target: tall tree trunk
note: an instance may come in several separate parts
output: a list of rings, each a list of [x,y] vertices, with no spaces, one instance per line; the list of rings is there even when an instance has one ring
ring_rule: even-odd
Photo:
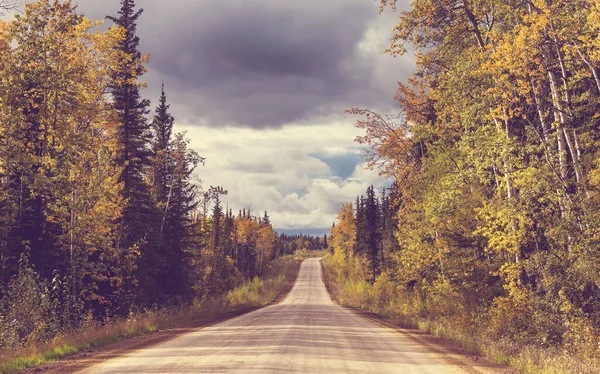
[[[565,115],[557,89],[557,80],[554,72],[548,70],[548,75],[549,79],[554,112],[555,116],[559,123],[557,130],[557,135],[558,157],[562,180],[566,181],[568,174],[566,155],[567,155],[566,144],[564,132],[564,125],[566,121]]]
[[[573,114],[571,102],[570,91],[568,80],[568,74],[563,56],[560,47],[559,41],[554,29],[554,27],[551,23],[550,27],[553,32],[553,38],[555,45],[556,53],[561,71],[561,77],[563,84],[564,94],[563,92],[565,106],[564,104],[563,110],[572,118]],[[580,152],[576,151],[574,142],[571,138],[571,133],[575,134],[575,130],[568,131],[564,113],[560,120],[563,127],[564,137],[567,144],[572,161],[577,183],[579,186],[583,180],[583,175],[580,160]]]
[[[596,84],[596,89],[597,87],[599,94],[600,92],[600,75],[597,68],[590,62],[588,58],[585,57],[578,46],[576,46],[577,51],[579,55],[583,62],[587,65],[591,72],[593,77]]]
[[[71,198],[70,226],[70,244],[69,262],[71,277],[70,281],[71,285],[71,300],[73,308],[76,304],[76,276],[75,255],[74,253],[75,249],[75,234],[74,234],[76,223],[76,219],[75,206],[77,197],[76,194],[76,190],[73,190]]]
[[[550,126],[548,125],[547,118],[544,112],[541,99],[539,94],[535,86],[532,81],[532,89],[535,105],[536,103],[536,110],[538,114],[540,121],[542,132],[542,136],[544,141],[548,144],[550,144],[548,135]]]
[[[438,230],[435,230],[436,246],[438,252],[440,269],[442,280],[445,281],[445,273],[444,264],[442,258],[442,252],[440,247]]]

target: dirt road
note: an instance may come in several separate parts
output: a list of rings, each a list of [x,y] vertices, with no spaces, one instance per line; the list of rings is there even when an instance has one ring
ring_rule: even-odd
[[[302,265],[295,286],[282,303],[264,308],[194,332],[183,335],[169,341],[110,360],[88,368],[82,373],[315,373],[497,373],[505,371],[480,362],[472,361],[458,355],[445,354],[428,345],[423,345],[409,334],[379,325],[337,305],[332,302],[322,282],[319,259],[308,259]]]

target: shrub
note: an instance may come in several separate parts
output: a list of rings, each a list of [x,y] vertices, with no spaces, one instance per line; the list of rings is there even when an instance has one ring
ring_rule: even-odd
[[[9,348],[24,345],[30,341],[37,341],[50,336],[51,331],[57,329],[51,322],[51,303],[47,286],[29,264],[29,259],[27,253],[23,253],[19,262],[19,274],[11,280],[5,297],[2,301],[3,316],[0,320],[2,333],[0,337],[0,346]]]

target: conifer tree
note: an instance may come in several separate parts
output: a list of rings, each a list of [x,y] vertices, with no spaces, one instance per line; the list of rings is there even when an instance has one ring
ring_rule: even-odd
[[[125,240],[123,244],[131,244],[141,235],[133,229],[140,225],[138,209],[147,204],[148,200],[147,186],[144,182],[144,167],[149,164],[151,134],[149,125],[145,117],[148,113],[149,100],[141,98],[140,89],[144,85],[138,80],[146,70],[143,65],[148,59],[139,52],[139,38],[136,34],[137,22],[144,9],[140,9],[136,13],[134,0],[122,0],[118,17],[106,17],[115,23],[115,26],[125,29],[125,38],[119,43],[118,50],[123,53],[124,57],[122,68],[113,72],[111,87],[111,91],[114,101],[114,106],[117,111],[120,124],[118,135],[120,145],[118,162],[125,167],[120,179],[124,184],[123,196],[130,200],[123,218],[126,226],[131,226],[128,234],[131,240]]]
[[[195,187],[191,180],[192,174],[196,168],[203,160],[195,151],[189,149],[189,141],[183,133],[177,133],[172,141],[171,161],[168,170],[169,176],[168,195],[164,206],[163,221],[159,235],[163,247],[152,247],[165,265],[164,269],[158,267],[157,272],[162,282],[162,286],[166,296],[175,296],[186,297],[190,295],[190,285],[188,281],[190,272],[188,259],[192,240],[192,223],[191,219],[192,213],[197,207]]]
[[[373,282],[380,271],[379,266],[379,220],[380,222],[378,203],[373,186],[372,185],[367,188],[367,196],[364,202],[364,228],[366,231],[364,240],[367,257],[368,257],[371,269],[372,278]]]
[[[236,255],[235,250],[234,236],[235,228],[234,218],[232,210],[228,208],[226,211],[224,226],[224,245],[225,255],[235,262]]]
[[[169,192],[169,169],[171,161],[171,136],[174,123],[174,118],[169,112],[170,105],[168,105],[163,83],[161,90],[161,94],[158,107],[156,108],[154,118],[152,122],[152,128],[154,136],[152,143],[152,154],[153,158],[152,177],[152,182],[154,197],[159,204],[165,204],[167,200]]]
[[[226,258],[227,256],[225,247],[226,243],[225,234],[225,223],[226,219],[221,202],[220,195],[226,195],[228,192],[219,186],[215,187],[211,187],[209,192],[214,203],[212,211],[210,234],[208,246],[209,261],[208,266],[208,271],[206,275],[206,288],[205,293],[211,297],[225,290],[226,286],[226,275],[228,271]]]
[[[141,256],[137,268],[138,277],[143,278],[152,277],[149,267],[153,266],[151,254],[147,244],[149,237],[156,226],[155,215],[148,185],[145,180],[146,170],[150,163],[150,142],[152,134],[146,116],[149,112],[149,100],[141,98],[140,89],[145,85],[138,80],[146,71],[144,64],[148,59],[139,52],[139,38],[136,34],[137,22],[144,9],[135,10],[135,0],[121,0],[121,7],[117,17],[106,16],[117,26],[124,29],[125,36],[116,49],[124,55],[120,68],[112,73],[110,90],[114,101],[114,107],[117,112],[119,124],[117,135],[119,144],[117,163],[124,169],[119,178],[123,185],[122,196],[127,203],[119,221],[119,230],[116,240],[117,250],[122,253],[123,260]],[[132,292],[135,280],[130,278],[125,282],[123,290],[114,290],[121,295],[121,306],[133,298],[127,292]],[[128,274],[133,269],[127,269]],[[142,291],[147,288],[142,286]],[[128,308],[122,308],[124,312]]]
[[[398,225],[397,213],[399,208],[399,195],[397,183],[394,183],[391,188],[383,190],[381,200],[381,221],[380,225],[381,229],[380,235],[381,247],[380,259],[381,263],[380,265],[382,271],[393,270],[393,255],[399,251],[400,247],[397,239],[395,235]]]
[[[356,234],[354,254],[366,254],[368,250],[367,247],[366,236],[367,232],[365,212],[365,203],[364,198],[365,197],[361,196],[356,199],[355,219],[356,221]]]
[[[374,188],[371,184],[367,189],[366,199],[364,196],[357,197],[355,218],[356,222],[355,241],[355,249],[353,253],[364,256],[369,264],[372,282],[380,272],[381,256],[381,214],[377,198],[375,194]]]
[[[159,101],[152,124],[153,131],[151,167],[152,194],[159,214],[160,228],[153,236],[155,242],[147,246],[144,258],[146,267],[145,280],[152,291],[151,301],[164,297],[178,296],[183,297],[192,294],[189,282],[190,274],[187,257],[191,234],[191,216],[197,206],[194,186],[191,180],[192,173],[203,159],[188,147],[189,140],[185,138],[185,134],[179,133],[172,137],[174,118],[170,113],[163,84]]]

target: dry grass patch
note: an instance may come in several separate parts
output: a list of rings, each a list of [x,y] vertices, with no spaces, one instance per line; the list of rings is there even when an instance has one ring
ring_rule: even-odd
[[[406,293],[383,274],[371,285],[362,272],[359,259],[355,258],[346,259],[339,253],[325,257],[322,262],[323,266],[323,279],[332,298],[342,305],[375,313],[386,321],[403,328],[417,328],[440,338],[459,352],[486,357],[497,363],[510,366],[523,373],[530,374],[587,374],[600,373],[600,358],[576,351],[569,352],[564,350],[527,346],[520,346],[501,340],[493,340],[485,336],[485,322],[473,323],[466,311],[458,312],[452,308],[461,308],[452,294],[452,290],[446,290],[442,284],[428,300],[423,300]],[[423,317],[425,310],[428,316]]]

